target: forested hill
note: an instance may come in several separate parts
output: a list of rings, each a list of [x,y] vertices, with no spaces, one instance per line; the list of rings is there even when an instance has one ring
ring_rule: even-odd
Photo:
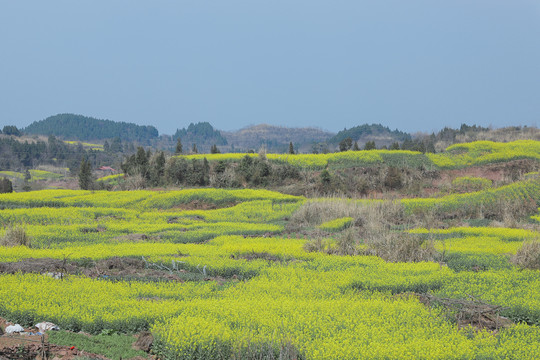
[[[401,142],[411,139],[411,135],[398,130],[392,130],[380,124],[363,124],[365,125],[356,126],[349,129],[344,129],[331,138],[328,142],[334,145],[347,138],[351,138],[353,141],[357,141],[359,145],[362,145],[368,141],[374,141],[377,146],[389,145],[395,142]]]
[[[98,119],[81,115],[69,114],[58,114],[47,118],[43,120],[34,122],[23,130],[26,134],[49,135],[54,135],[65,139],[74,140],[86,141],[110,139],[118,137],[125,141],[134,141],[142,143],[146,143],[150,140],[155,139],[159,136],[158,130],[152,126],[142,126],[131,123],[119,122]]]
[[[220,131],[213,128],[211,124],[207,122],[201,122],[196,124],[192,123],[186,128],[178,129],[173,136],[173,140],[180,138],[181,142],[183,143],[187,150],[191,149],[192,145],[196,144],[198,151],[204,152],[208,152],[211,146],[215,145],[220,146],[227,145],[227,140],[222,135]]]
[[[316,128],[293,128],[264,124],[260,124],[229,132],[222,132],[227,139],[228,144],[239,150],[247,150],[252,149],[256,151],[264,145],[267,151],[276,152],[288,152],[290,142],[294,143],[294,148],[303,152],[311,152],[313,144],[320,143],[324,143],[335,134]]]

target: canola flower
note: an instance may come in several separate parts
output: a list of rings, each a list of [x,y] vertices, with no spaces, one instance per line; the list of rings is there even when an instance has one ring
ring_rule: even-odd
[[[439,230],[414,229],[418,236],[435,236],[435,247],[451,258],[447,266],[434,262],[408,263],[387,263],[376,256],[341,256],[303,250],[306,240],[274,236],[283,229],[282,219],[292,214],[305,199],[266,191],[216,191],[202,189],[168,193],[143,191],[112,193],[62,190],[0,195],[0,220],[4,224],[21,224],[41,247],[0,247],[0,263],[32,258],[67,259],[71,261],[99,260],[114,257],[144,257],[146,261],[177,268],[179,272],[218,277],[218,281],[153,282],[94,279],[71,275],[61,280],[38,274],[3,274],[0,280],[0,315],[14,321],[34,323],[44,320],[53,321],[65,329],[98,333],[105,329],[129,332],[150,328],[156,337],[158,347],[168,356],[179,359],[240,358],[248,355],[273,353],[276,359],[284,348],[294,349],[303,359],[457,359],[472,358],[519,359],[540,358],[540,275],[539,271],[519,270],[507,263],[506,254],[515,252],[522,242],[536,237],[536,232],[517,229],[493,228],[455,228]],[[427,307],[409,292],[428,293],[462,300],[472,293],[495,305],[505,306],[504,315],[519,323],[496,334],[460,329],[438,309]],[[211,202],[223,207],[211,210],[183,210],[178,206],[194,199]],[[535,186],[525,181],[502,193],[516,196],[534,193]],[[126,236],[136,233],[147,234],[149,239],[135,243]],[[485,265],[484,271],[470,271],[470,266]],[[275,233],[272,237],[249,237],[267,233]],[[333,221],[346,223],[343,217]]]

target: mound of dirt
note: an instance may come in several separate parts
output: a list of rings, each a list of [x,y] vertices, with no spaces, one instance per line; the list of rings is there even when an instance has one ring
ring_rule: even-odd
[[[226,208],[234,206],[238,204],[237,202],[230,202],[219,204],[196,200],[194,200],[188,203],[179,204],[171,208],[173,209],[184,210],[210,210],[217,209]]]
[[[30,258],[16,262],[0,263],[0,273],[13,274],[18,272],[27,273],[76,273],[78,268],[77,266],[72,263],[67,263],[66,261],[58,259],[42,258],[36,259]]]
[[[137,341],[134,343],[133,347],[138,350],[141,350],[146,352],[150,352],[154,339],[152,334],[147,331],[143,331],[138,337]]]
[[[105,259],[97,262],[96,267],[100,270],[117,270],[138,269],[145,269],[145,264],[142,259],[125,257],[124,258],[120,257],[114,257],[112,258]]]

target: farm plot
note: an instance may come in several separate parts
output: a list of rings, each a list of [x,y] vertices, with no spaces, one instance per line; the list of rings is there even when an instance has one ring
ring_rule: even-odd
[[[431,261],[390,262],[367,252],[361,231],[355,256],[338,252],[342,238],[365,226],[368,219],[346,211],[331,218],[317,217],[306,232],[294,230],[291,225],[306,209],[307,199],[261,190],[226,190],[202,189],[173,192],[134,191],[130,192],[47,191],[0,195],[0,221],[6,229],[3,238],[23,234],[29,237],[31,246],[0,246],[0,317],[26,325],[49,320],[66,330],[95,334],[112,332],[133,333],[149,329],[155,337],[153,352],[163,359],[418,359],[511,359],[540,358],[540,271],[517,268],[511,260],[524,243],[537,239],[537,231],[501,228],[469,228],[393,230],[404,237],[430,239],[438,256]],[[531,196],[536,202],[536,187],[524,182],[525,190],[499,190],[516,196]],[[306,246],[314,241],[312,232],[328,245],[323,252]],[[383,202],[363,202],[361,206],[377,206]]]

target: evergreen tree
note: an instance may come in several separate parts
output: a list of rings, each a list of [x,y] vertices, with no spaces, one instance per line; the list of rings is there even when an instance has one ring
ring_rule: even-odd
[[[395,142],[391,144],[390,149],[391,150],[399,150],[400,148],[399,143],[397,142]]]
[[[110,145],[110,150],[112,153],[116,153],[123,152],[123,146],[120,138],[118,137],[114,137]]]
[[[320,181],[324,188],[326,188],[330,185],[332,178],[331,180],[331,176],[327,169],[325,169],[321,172],[320,177]]]
[[[192,147],[192,153],[197,154],[198,152],[198,150],[196,144],[194,143]]]
[[[376,148],[375,142],[373,141],[369,141],[365,143],[364,150],[375,150]]]
[[[352,138],[348,137],[344,139],[339,143],[339,149],[341,152],[346,151],[348,151],[352,146]]]
[[[78,179],[79,177],[79,187],[84,190],[88,190],[92,188],[92,171],[90,162],[85,158],[84,157],[81,163]]]
[[[166,165],[165,170],[166,180],[175,185],[179,185],[183,183],[186,179],[188,170],[188,165],[187,161],[183,158],[176,158],[172,157],[174,158],[170,158]]]
[[[353,147],[353,151],[359,151],[360,149],[358,145],[357,141],[355,141]]]
[[[289,154],[295,154],[294,147],[292,142],[290,142],[289,147]]]
[[[220,150],[218,149],[216,144],[215,144],[213,145],[212,145],[210,150],[211,154],[216,154],[220,153]]]
[[[178,137],[175,151],[175,154],[182,154],[183,150],[183,146],[182,145],[180,137],[179,139]]]
[[[110,151],[110,145],[108,141],[106,140],[105,139],[103,146],[104,151],[107,153]]]
[[[0,193],[9,193],[13,192],[12,182],[8,179],[4,177],[0,182]]]
[[[138,169],[138,173],[144,178],[148,178],[148,166],[149,160],[147,154],[144,149],[143,147],[137,147],[137,152],[135,156],[135,163]]]
[[[160,151],[155,157],[152,165],[152,169],[150,175],[151,181],[153,186],[157,186],[161,184],[163,181],[163,179],[165,171],[165,166],[166,162],[165,155],[163,151]]]
[[[16,126],[12,125],[8,125],[3,127],[2,133],[6,135],[10,135],[17,136],[17,137],[22,135],[20,131]]]

